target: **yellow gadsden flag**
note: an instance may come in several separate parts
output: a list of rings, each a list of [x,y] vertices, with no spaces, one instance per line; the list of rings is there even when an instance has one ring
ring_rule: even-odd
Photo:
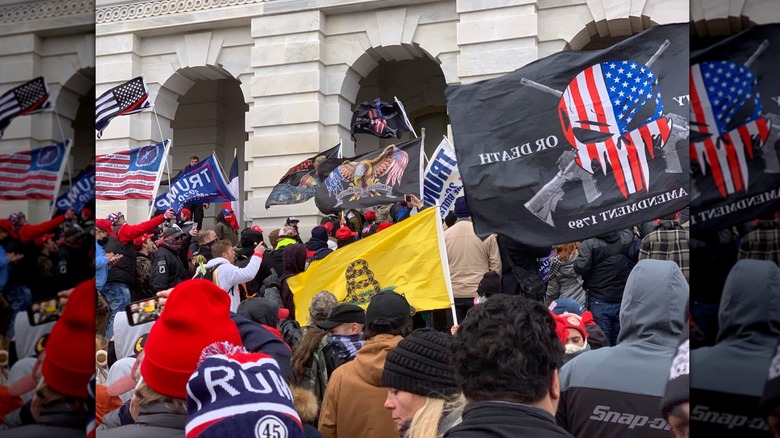
[[[288,279],[288,284],[294,296],[297,322],[305,323],[312,298],[317,293],[323,290],[331,291],[341,303],[350,303],[366,308],[371,298],[382,290],[391,290],[402,294],[417,311],[450,308],[451,287],[442,229],[437,208],[427,208],[415,215],[377,233],[336,250],[321,260],[311,262],[307,270]]]

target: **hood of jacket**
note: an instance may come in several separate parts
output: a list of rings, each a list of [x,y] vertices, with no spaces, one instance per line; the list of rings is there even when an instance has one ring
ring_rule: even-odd
[[[354,370],[360,379],[373,385],[379,387],[383,386],[381,379],[385,361],[387,355],[403,338],[400,336],[385,334],[379,334],[368,340],[365,343],[358,352],[354,360],[355,365]]]
[[[773,261],[744,259],[738,261],[729,273],[724,286],[719,311],[719,330],[717,336],[717,344],[724,340],[763,345],[775,345],[780,335],[780,292],[780,270]]]
[[[114,346],[117,360],[135,355],[143,348],[141,344],[145,341],[144,336],[150,332],[153,323],[145,323],[132,326],[129,323],[125,311],[119,311],[114,318]],[[135,347],[138,343],[138,348]]]
[[[685,309],[689,293],[688,284],[679,268],[675,262],[663,260],[645,259],[639,261],[629,275],[620,308],[620,331],[617,342],[646,342],[675,348],[685,323]]]
[[[206,263],[204,267],[209,268],[217,266],[224,264],[230,264],[228,260],[222,257],[215,257],[217,258],[213,258]]]
[[[612,243],[616,242],[620,240],[620,232],[616,231],[615,232],[611,232],[603,235],[598,236],[599,239],[603,240],[608,243]]]

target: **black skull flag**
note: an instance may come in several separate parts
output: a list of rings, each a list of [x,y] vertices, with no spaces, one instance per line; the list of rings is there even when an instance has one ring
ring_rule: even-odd
[[[546,245],[575,241],[630,227],[682,209],[688,204],[689,177],[688,154],[688,125],[689,105],[687,68],[689,29],[687,24],[673,24],[654,27],[604,50],[583,52],[561,52],[536,61],[502,77],[467,85],[450,87],[445,91],[458,163],[476,232],[481,235],[500,233],[529,244]]]
[[[724,228],[775,212],[779,209],[780,167],[777,155],[778,141],[780,137],[780,75],[776,72],[780,57],[780,25],[773,24],[754,27],[692,54],[690,69],[691,123],[690,153],[691,165],[691,189],[690,198],[691,224],[693,231],[704,232]]]

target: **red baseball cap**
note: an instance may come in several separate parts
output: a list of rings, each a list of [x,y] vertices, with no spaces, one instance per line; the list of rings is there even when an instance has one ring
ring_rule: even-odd
[[[141,247],[146,240],[154,236],[153,234],[143,234],[143,235],[137,238],[133,241],[135,247],[137,248]]]
[[[343,226],[337,230],[335,234],[335,237],[340,240],[345,240],[358,235],[357,234],[357,233],[353,231],[346,226]]]
[[[55,237],[55,234],[51,233],[45,233],[34,240],[35,245],[38,246],[42,246],[46,241]]]

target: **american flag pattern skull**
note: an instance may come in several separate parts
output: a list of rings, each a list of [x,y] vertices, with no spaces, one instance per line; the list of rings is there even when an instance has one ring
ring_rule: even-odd
[[[609,163],[618,187],[625,198],[642,189],[649,190],[650,176],[647,156],[654,158],[654,145],[662,145],[668,140],[672,124],[663,114],[663,104],[660,93],[657,76],[649,67],[630,61],[612,61],[594,65],[580,72],[569,84],[561,97],[558,108],[564,134],[577,153],[576,163],[590,174],[594,173],[592,161],[596,159],[605,175]]]
[[[690,85],[692,117],[691,126],[690,158],[696,160],[704,175],[709,170],[723,198],[738,191],[747,191],[749,179],[746,157],[753,158],[755,148],[766,142],[770,128],[767,119],[761,115],[762,106],[759,94],[757,78],[753,72],[743,65],[730,61],[715,61],[696,64],[690,67]]]

